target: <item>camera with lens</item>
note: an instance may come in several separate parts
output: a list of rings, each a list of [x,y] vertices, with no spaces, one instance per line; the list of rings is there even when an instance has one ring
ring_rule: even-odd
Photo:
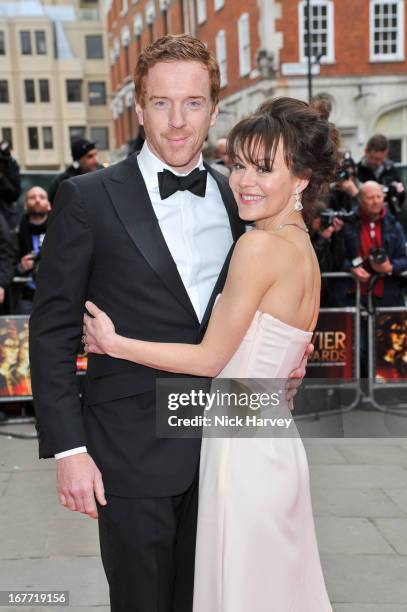
[[[11,159],[11,148],[9,142],[4,140],[4,141],[0,142],[0,168],[3,167],[7,167],[10,163]]]
[[[342,182],[350,179],[355,173],[356,164],[349,151],[345,151],[342,162],[338,170],[336,180],[338,182]]]
[[[387,259],[387,255],[386,251],[382,248],[378,247],[374,248],[370,248],[369,258],[370,260],[379,265],[384,263]]]
[[[354,218],[355,214],[354,210],[350,211],[342,210],[336,210],[328,208],[320,213],[321,223],[321,230],[325,229],[331,225],[332,225],[334,218],[340,219],[345,222],[351,222]]]

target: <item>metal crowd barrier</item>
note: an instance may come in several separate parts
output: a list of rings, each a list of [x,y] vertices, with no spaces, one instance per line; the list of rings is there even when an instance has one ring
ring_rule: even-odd
[[[404,348],[400,350],[400,353],[404,353],[406,366],[405,369],[406,374],[394,381],[388,380],[384,381],[378,380],[376,362],[377,354],[376,350],[377,340],[375,325],[378,315],[405,313],[407,319],[407,307],[385,307],[375,308],[373,304],[372,294],[370,293],[368,297],[368,383],[367,387],[368,391],[366,401],[370,402],[371,406],[378,411],[405,417],[407,416],[407,401],[403,401],[397,402],[397,407],[376,400],[377,394],[383,390],[396,389],[406,389],[405,399],[407,400],[407,327],[405,323],[400,324],[402,328],[400,336],[404,337]],[[400,276],[407,279],[407,272],[403,272]]]
[[[318,409],[309,411],[305,414],[296,415],[294,420],[299,421],[307,419],[318,419],[324,416],[331,416],[344,413],[349,412],[359,405],[362,397],[362,393],[360,383],[360,359],[359,359],[361,343],[361,288],[359,280],[350,273],[346,272],[326,272],[321,274],[322,279],[331,279],[346,278],[351,280],[355,286],[355,305],[343,307],[328,307],[320,309],[320,315],[326,313],[346,314],[351,313],[353,317],[352,369],[352,377],[341,380],[340,378],[328,378],[322,382],[318,382],[312,383],[312,378],[306,380],[304,384],[307,390],[315,391],[316,390],[326,391],[326,399],[328,406],[334,396],[335,390],[342,391],[354,391],[353,399],[346,405],[342,405],[337,408],[322,410]],[[312,362],[308,364],[308,372],[310,372],[313,366]]]
[[[352,274],[344,272],[331,272],[321,274],[324,279],[349,278],[355,283],[355,305],[350,307],[321,308],[320,313],[353,314],[352,371],[352,377],[341,380],[337,378],[333,379],[327,378],[322,384],[321,379],[313,383],[312,378],[307,380],[305,386],[307,390],[326,390],[328,403],[336,390],[354,391],[354,396],[350,402],[337,408],[322,410],[316,410],[296,416],[296,420],[301,420],[309,418],[316,418],[349,412],[362,403],[368,403],[377,410],[407,416],[407,403],[400,403],[397,408],[386,406],[375,401],[377,392],[390,386],[376,380],[374,352],[376,347],[374,325],[376,313],[401,312],[407,312],[407,308],[383,308],[373,309],[371,293],[368,297],[367,317],[368,321],[368,379],[366,387],[362,392],[360,375],[361,319],[366,313],[362,315],[361,298],[361,287],[359,282]],[[23,407],[21,416],[16,416],[0,421],[0,425],[8,424],[34,423],[34,418],[27,416]],[[32,396],[24,396],[20,397],[0,397],[0,402],[17,402],[32,401]],[[404,381],[390,383],[392,388],[407,388],[407,377]],[[31,279],[24,277],[15,277],[14,282],[23,284]],[[25,319],[28,315],[8,315],[15,319]],[[308,372],[313,365],[309,363]],[[406,272],[402,276],[407,278]]]

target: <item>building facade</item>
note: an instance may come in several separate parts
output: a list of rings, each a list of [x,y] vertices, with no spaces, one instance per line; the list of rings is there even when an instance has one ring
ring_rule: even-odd
[[[162,34],[187,31],[197,36],[213,50],[220,64],[222,79],[220,116],[210,138],[225,136],[233,124],[269,97],[285,95],[308,100],[307,53],[308,10],[310,14],[310,52],[313,65],[312,94],[327,98],[332,106],[331,118],[340,129],[344,148],[351,150],[356,159],[361,156],[366,141],[372,133],[383,132],[391,140],[391,156],[398,162],[407,163],[407,77],[405,0],[310,0],[308,8],[306,0],[113,0],[108,6],[109,54],[112,88],[112,109],[118,148],[124,150],[126,141],[138,132],[133,107],[133,91],[132,76],[138,53],[147,44]]]
[[[11,141],[14,154],[23,170],[32,171],[45,170],[50,171],[63,169],[71,163],[70,142],[76,137],[83,136],[96,141],[101,161],[108,161],[110,147],[115,146],[112,130],[112,120],[110,106],[110,84],[108,64],[106,30],[103,20],[103,13],[97,2],[80,3],[76,1],[58,0],[49,3],[45,1],[0,3],[0,138]]]
[[[332,106],[331,118],[340,129],[344,149],[350,150],[357,159],[361,156],[367,139],[374,133],[382,132],[390,139],[392,159],[407,165],[407,71],[406,42],[407,18],[404,0],[311,0],[309,4],[311,56],[313,65],[312,92],[329,100]],[[250,87],[232,90],[226,87],[222,93],[223,121],[216,128],[217,133],[226,133],[233,123],[263,100],[271,96],[286,95],[308,100],[307,55],[307,2],[303,0],[253,0],[253,4],[258,4],[259,19],[258,23],[259,45],[256,51],[257,70],[261,74]],[[235,12],[239,3],[247,11],[251,2],[233,0]],[[236,50],[231,48],[229,58],[236,56]]]

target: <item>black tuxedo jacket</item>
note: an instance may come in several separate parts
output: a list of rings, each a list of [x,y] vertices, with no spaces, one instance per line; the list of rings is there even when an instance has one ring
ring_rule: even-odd
[[[138,156],[134,155],[110,168],[64,181],[61,185],[48,224],[47,233],[42,247],[40,272],[30,324],[30,350],[32,381],[36,411],[40,458],[52,457],[55,453],[85,445],[101,470],[107,492],[128,496],[157,496],[178,494],[189,486],[198,465],[200,440],[158,439],[155,434],[155,380],[170,374],[104,355],[90,354],[84,399],[80,402],[75,371],[75,358],[80,342],[85,300],[90,299],[110,315],[119,333],[125,336],[154,341],[196,343],[200,341],[208,321],[215,297],[222,290],[231,253],[227,257],[201,323],[197,317],[162,234],[137,163]],[[225,177],[208,168],[217,183],[228,214],[234,241],[244,232],[244,225],[238,216],[236,204]]]

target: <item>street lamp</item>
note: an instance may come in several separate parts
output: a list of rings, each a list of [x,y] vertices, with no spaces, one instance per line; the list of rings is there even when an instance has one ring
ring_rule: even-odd
[[[306,49],[308,69],[307,71],[308,81],[308,101],[311,102],[313,96],[312,83],[312,71],[313,65],[319,65],[324,53],[320,52],[316,57],[314,61],[312,61],[311,51],[312,47],[311,42],[312,29],[311,20],[311,0],[306,0]]]

